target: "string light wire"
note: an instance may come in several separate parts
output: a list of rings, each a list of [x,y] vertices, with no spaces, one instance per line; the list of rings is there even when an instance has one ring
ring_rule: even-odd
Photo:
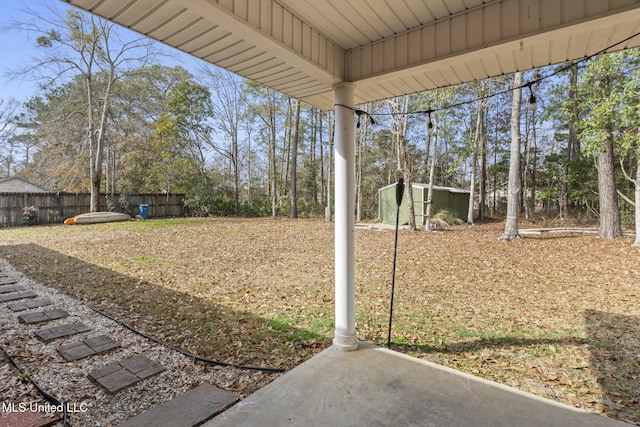
[[[384,112],[370,113],[366,111],[341,104],[334,104],[334,107],[343,107],[354,111],[358,118],[358,126],[360,122],[361,115],[367,116],[371,124],[375,124],[372,116],[412,115],[422,115],[426,114],[428,117],[428,122],[432,127],[431,120],[431,114],[435,112],[443,111],[459,107],[495,97],[517,90],[528,87],[531,92],[529,101],[533,105],[536,100],[532,90],[532,85],[536,84],[562,73],[580,64],[606,52],[611,49],[632,39],[640,35],[640,31],[591,55],[582,58],[556,70],[548,75],[542,76],[536,74],[537,77],[515,88],[510,88],[489,94],[477,97],[473,99],[426,110],[420,110],[394,113]]]

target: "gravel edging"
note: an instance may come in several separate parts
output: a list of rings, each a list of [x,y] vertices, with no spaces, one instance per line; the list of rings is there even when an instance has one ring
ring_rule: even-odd
[[[245,397],[237,391],[248,388],[247,383],[254,389],[261,387],[275,379],[278,375],[244,371],[234,368],[204,365],[162,345],[156,344],[92,310],[78,299],[38,283],[23,274],[4,259],[0,258],[0,271],[18,279],[17,285],[21,285],[37,294],[52,301],[52,305],[28,311],[37,311],[56,308],[64,309],[69,313],[69,317],[36,324],[20,324],[17,317],[25,312],[14,312],[8,308],[8,303],[0,303],[0,343],[45,391],[78,411],[69,414],[69,421],[74,427],[87,426],[109,426],[116,425],[156,405],[169,400],[206,381],[220,388]],[[146,379],[112,395],[88,378],[87,373],[137,354],[143,354],[167,369],[163,373]],[[3,356],[0,363],[0,401],[18,404],[36,402],[44,404],[44,400],[30,384],[20,381],[20,374]],[[56,347],[105,333],[120,344],[121,348],[67,363],[57,351]],[[35,331],[78,321],[92,327],[91,331],[55,340],[47,344],[36,338]]]

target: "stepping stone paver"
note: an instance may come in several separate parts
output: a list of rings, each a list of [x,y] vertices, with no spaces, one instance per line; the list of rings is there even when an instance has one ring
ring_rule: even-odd
[[[116,363],[110,364],[103,368],[93,371],[88,374],[90,379],[97,382],[110,393],[113,394],[141,380],[163,372],[166,369],[161,365],[143,355],[136,355]]]
[[[43,341],[47,343],[55,339],[89,331],[92,329],[80,322],[76,322],[56,327],[42,329],[35,332],[36,336]]]
[[[6,276],[8,277],[1,277],[0,280],[0,285],[6,285],[13,284],[17,283],[19,279],[14,277],[10,277]]]
[[[58,423],[60,418],[57,414],[53,415],[38,411],[17,411],[11,412],[8,415],[0,417],[0,426],[5,427],[48,427]]]
[[[34,312],[22,314],[18,316],[18,322],[23,323],[30,324],[42,322],[58,319],[68,317],[69,315],[65,310],[59,309],[54,309],[52,310],[47,310],[39,312]]]
[[[33,292],[31,291],[23,291],[21,292],[15,292],[3,294],[0,294],[0,303],[13,301],[23,299],[30,298],[34,298],[38,296]]]
[[[15,312],[22,311],[29,309],[33,309],[54,304],[49,299],[45,298],[38,298],[32,300],[20,301],[8,304],[8,308]]]
[[[26,290],[24,286],[20,285],[0,285],[0,294],[8,293],[11,292],[22,291]]]
[[[152,408],[128,420],[118,427],[153,427],[163,425],[169,425],[175,427],[190,427],[200,425],[209,420],[239,401],[239,397],[205,382],[199,386],[190,390],[179,396],[162,404]]]
[[[82,341],[73,343],[59,347],[57,350],[65,360],[70,361],[77,360],[86,357],[105,352],[119,347],[118,343],[106,335],[102,335],[86,339]]]

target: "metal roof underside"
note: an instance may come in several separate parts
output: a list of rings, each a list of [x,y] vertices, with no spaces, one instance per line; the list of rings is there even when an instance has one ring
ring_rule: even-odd
[[[354,84],[356,104],[452,85],[583,58],[640,32],[640,0],[62,0],[216,65],[325,110],[333,108],[334,98],[332,86],[345,80]],[[640,46],[640,35],[615,47],[611,51]]]

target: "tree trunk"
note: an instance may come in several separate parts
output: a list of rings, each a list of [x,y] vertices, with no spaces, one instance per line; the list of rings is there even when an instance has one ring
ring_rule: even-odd
[[[618,195],[616,190],[614,164],[613,141],[609,141],[604,150],[598,154],[596,162],[598,173],[598,187],[600,211],[600,220],[599,237],[609,239],[616,238],[622,236],[622,232],[620,214],[618,204]]]
[[[520,123],[521,89],[523,74],[522,72],[516,72],[513,77],[512,94],[511,129],[511,144],[508,186],[507,214],[504,233],[499,239],[503,241],[511,241],[519,237],[518,228],[518,221],[520,202],[521,176],[520,143]]]
[[[531,147],[533,152],[532,157],[531,182],[531,209],[535,214],[536,208],[536,202],[537,180],[537,143],[536,120],[536,108],[534,108],[532,112],[532,130],[531,137],[532,135]]]
[[[234,180],[234,210],[237,215],[239,211],[240,199],[240,174],[239,161],[238,144],[237,135],[232,138],[232,161]]]
[[[275,106],[274,95],[271,90],[268,90],[269,118],[269,160],[271,196],[272,212],[272,217],[277,217],[277,203],[278,199],[277,178],[276,151],[276,141]]]
[[[321,206],[325,197],[326,192],[325,171],[324,145],[323,128],[323,123],[322,114],[319,110],[319,134],[320,138],[319,142],[320,168],[320,187],[319,202],[319,206]]]
[[[417,230],[415,218],[415,211],[412,190],[412,175],[408,157],[407,146],[407,142],[402,134],[396,134],[398,151],[398,159],[405,183],[407,191],[407,203],[409,227],[413,232]]]
[[[427,127],[427,132],[425,144],[424,168],[424,175],[425,179],[428,177],[430,165],[430,158],[431,140],[430,135],[432,123],[430,115],[428,120]]]
[[[566,152],[567,153],[565,161],[560,172],[559,216],[561,220],[566,220],[569,216],[569,189],[567,180],[571,171],[571,162],[580,156],[580,146],[578,138],[578,108],[578,92],[577,88],[578,80],[578,67],[573,65],[570,69],[570,87],[569,91],[570,105],[569,136]]]
[[[524,141],[524,166],[522,170],[522,206],[524,209],[526,221],[530,221],[532,217],[530,202],[530,193],[529,172],[531,164],[531,152],[530,141],[532,130],[532,124],[533,116],[529,114],[530,112],[526,110],[526,129]]]
[[[252,199],[252,161],[251,138],[251,130],[248,126],[246,130],[247,134],[247,179],[248,183],[247,188],[247,200],[250,206],[251,205]]]
[[[327,204],[325,208],[325,221],[329,222],[332,221],[331,182],[333,159],[333,152],[334,130],[334,126],[332,126],[331,116],[329,112],[327,113],[329,130],[328,131],[329,141],[329,148],[328,150],[329,160],[327,163],[327,171],[326,175],[327,179],[327,190],[326,188],[327,196]]]
[[[99,192],[100,180],[96,176],[95,164],[96,152],[96,144],[94,143],[95,135],[95,125],[94,123],[92,82],[91,73],[86,77],[85,81],[87,93],[87,143],[89,147],[89,161],[90,183],[90,212],[97,212],[99,205]],[[96,181],[98,192],[94,191],[96,187]]]
[[[491,215],[492,217],[496,214],[497,210],[497,173],[495,170],[492,177],[492,200]],[[495,129],[495,135],[493,147],[493,166],[497,165],[498,140],[498,121],[496,118]]]
[[[636,234],[635,239],[634,246],[640,246],[640,142],[636,149],[636,165],[635,188],[635,230]]]
[[[393,111],[391,132],[393,136],[392,140],[396,140],[398,170],[402,173],[407,191],[407,200],[408,220],[411,231],[416,231],[415,213],[412,192],[412,169],[407,137],[408,113],[409,95],[400,98],[396,98],[387,101],[389,108]]]
[[[291,147],[291,172],[290,195],[290,203],[291,201],[290,214],[290,218],[297,218],[298,214],[297,211],[297,156],[299,137],[299,128],[301,104],[299,100],[296,100],[295,120],[294,121],[293,135]]]
[[[90,139],[91,143],[96,145],[93,151],[94,157],[91,163],[91,185],[90,208],[90,212],[96,212],[100,210],[100,196],[102,173],[106,140],[106,130],[109,112],[109,107],[111,96],[111,88],[113,81],[113,70],[111,70],[102,102],[101,114],[99,128],[94,132],[98,134]],[[88,108],[92,109],[91,104]],[[95,137],[95,143],[93,142]]]
[[[366,160],[366,142],[367,138],[369,121],[365,120],[359,130],[357,140],[357,154],[356,177],[356,221],[361,222],[362,220],[363,185],[363,180],[364,164]]]
[[[612,124],[608,123],[604,126],[607,137],[605,145],[596,158],[596,164],[598,175],[598,186],[600,217],[599,237],[609,239],[613,239],[622,236],[622,232],[615,178],[614,153],[614,146]],[[605,84],[604,78],[600,74],[596,73],[594,77],[594,88],[596,99],[600,94]]]
[[[479,178],[478,203],[478,218],[483,219],[487,217],[486,208],[487,204],[486,197],[487,164],[487,138],[485,137],[484,126],[484,102],[483,105],[481,123],[482,129],[479,135],[480,139],[480,155]],[[481,93],[484,95],[484,89]],[[495,187],[494,189],[494,195],[495,193]]]
[[[475,137],[473,143],[473,151],[471,168],[470,189],[469,205],[468,209],[467,222],[469,224],[474,224],[474,205],[475,193],[476,171],[476,167],[478,155],[479,137],[481,132],[482,120],[482,115],[483,103],[481,100],[478,107],[476,122],[476,128]]]
[[[425,220],[425,230],[430,232],[431,228],[432,202],[433,196],[433,189],[435,177],[435,173],[437,152],[437,133],[433,131],[434,135],[434,140],[432,146],[433,151],[431,157],[430,171],[429,173],[428,192],[426,205]],[[431,140],[432,129],[428,127],[428,139]],[[437,122],[434,117],[434,122],[438,123]]]

